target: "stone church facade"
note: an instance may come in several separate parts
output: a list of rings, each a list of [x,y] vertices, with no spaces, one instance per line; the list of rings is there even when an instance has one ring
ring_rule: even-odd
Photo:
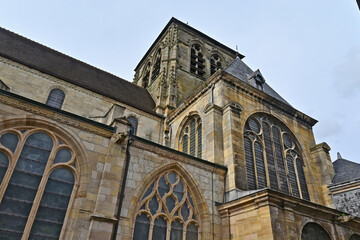
[[[190,239],[250,239],[323,239],[360,240],[360,219],[355,210],[349,213],[344,208],[336,209],[337,193],[341,193],[339,182],[333,182],[336,172],[329,156],[330,147],[325,143],[315,143],[312,128],[318,121],[294,108],[268,85],[260,71],[250,69],[243,61],[244,56],[173,17],[137,65],[133,84],[127,81],[4,29],[0,29],[0,239]]]

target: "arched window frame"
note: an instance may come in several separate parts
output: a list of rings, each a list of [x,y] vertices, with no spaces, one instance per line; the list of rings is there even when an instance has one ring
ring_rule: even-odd
[[[48,105],[55,108],[60,109],[62,108],[63,103],[65,99],[65,92],[58,88],[55,88],[51,90],[48,96],[46,103],[46,105]]]
[[[41,202],[44,196],[44,192],[49,181],[49,178],[53,172],[59,169],[67,169],[73,174],[74,180],[69,200],[67,203],[67,207],[60,232],[59,238],[62,237],[64,228],[68,219],[69,210],[72,205],[78,185],[79,179],[79,172],[78,161],[75,152],[66,142],[62,137],[43,128],[33,127],[27,127],[14,127],[0,131],[0,137],[8,133],[16,135],[18,139],[15,151],[11,151],[0,143],[0,152],[5,153],[9,160],[8,167],[2,181],[0,181],[0,205],[4,196],[22,151],[28,138],[34,134],[39,133],[45,134],[51,138],[52,142],[52,148],[48,157],[44,171],[41,176],[41,180],[37,188],[36,193],[31,208],[29,215],[28,213],[26,224],[22,234],[22,239],[28,239],[31,233],[32,227],[34,225]],[[66,162],[53,163],[59,151],[65,149],[71,153],[71,158]]]
[[[304,164],[299,145],[297,140],[288,128],[281,122],[275,118],[269,115],[259,113],[251,115],[246,122],[244,129],[244,138],[246,166],[248,186],[250,190],[268,187],[303,199],[310,200],[306,180],[304,169]],[[258,148],[254,145],[258,143]],[[260,151],[262,155],[260,158]]]
[[[205,55],[202,48],[199,43],[194,43],[191,48],[190,57],[190,72],[199,76],[204,76],[205,72],[205,60],[204,55]]]
[[[149,83],[150,79],[150,74],[151,62],[148,62],[144,67],[143,73],[142,76],[142,86],[143,88],[147,88],[149,86],[150,82]]]
[[[311,222],[306,222],[303,226],[301,232],[301,240],[309,240],[305,238],[304,237],[304,230],[310,226],[315,226],[315,228],[316,228],[321,231],[321,232],[315,233],[317,235],[311,235],[311,237],[316,236],[317,238],[315,239],[318,239],[318,237],[322,237],[321,238],[321,240],[332,240],[331,234],[328,231],[322,224],[315,222],[309,221]],[[322,238],[324,237],[328,239],[326,239]],[[320,236],[320,235],[322,232],[322,235]],[[313,239],[312,237],[311,239]]]
[[[162,53],[161,48],[159,48],[156,53],[155,56],[153,63],[154,61],[154,63],[152,67],[151,80],[152,81],[153,81],[158,77],[160,73],[161,61],[161,55]]]
[[[201,229],[200,222],[200,216],[196,208],[196,204],[193,202],[194,196],[189,185],[180,172],[174,169],[167,170],[156,177],[145,189],[142,194],[139,202],[136,208],[133,226],[133,238],[136,231],[137,217],[142,215],[149,219],[149,225],[148,240],[154,240],[153,237],[155,222],[158,218],[163,218],[166,222],[166,240],[170,240],[172,231],[172,222],[177,221],[183,225],[182,234],[182,239],[185,240],[188,226],[193,225],[197,228],[197,239],[200,239]],[[166,200],[170,197],[174,199],[175,195],[175,190],[181,180],[183,187],[183,196],[181,200],[178,199],[176,194],[175,205],[171,211],[168,210],[168,205]],[[161,194],[159,187],[161,179],[165,180],[166,184],[170,187],[168,191]],[[189,216],[184,221],[184,216],[182,216],[182,208],[187,206],[189,210]],[[150,209],[151,203],[155,198],[157,202],[157,210],[155,213]],[[175,182],[171,183],[169,176],[170,173],[176,173],[177,179]]]
[[[193,115],[188,118],[183,126],[180,134],[179,143],[179,150],[187,154],[200,158],[202,158],[202,123],[201,118],[197,115]],[[194,141],[195,143],[194,149],[194,153],[191,152],[191,142]],[[194,128],[193,129],[191,128],[192,124],[194,124]]]
[[[223,61],[221,55],[217,53],[215,53],[211,55],[210,60],[210,75],[212,75],[217,71],[223,68]]]

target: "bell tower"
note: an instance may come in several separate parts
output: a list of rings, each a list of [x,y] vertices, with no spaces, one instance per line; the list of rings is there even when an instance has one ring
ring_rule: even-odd
[[[174,18],[171,19],[137,65],[135,69],[134,83],[140,86],[148,89],[156,103],[156,112],[165,116],[185,100],[189,96],[213,74],[218,70],[227,66],[237,55],[243,57],[231,49],[213,39],[201,32]]]

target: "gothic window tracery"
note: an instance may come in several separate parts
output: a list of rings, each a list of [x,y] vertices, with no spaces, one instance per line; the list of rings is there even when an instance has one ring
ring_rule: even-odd
[[[39,128],[12,128],[0,132],[0,239],[57,239],[59,238],[74,186],[77,172],[76,159],[73,150],[56,135]]]
[[[50,93],[46,102],[47,105],[60,109],[61,109],[65,96],[65,94],[62,90],[58,89],[52,89]]]
[[[153,82],[158,76],[160,72],[161,60],[161,49],[158,49],[158,50],[155,57],[155,62],[153,66],[151,79],[152,79]]]
[[[180,141],[181,151],[187,154],[200,158],[202,157],[202,125],[201,120],[199,116],[196,115],[189,118],[184,125],[180,135]]]
[[[164,240],[198,240],[199,219],[192,197],[190,190],[186,182],[176,170],[170,170],[158,176],[155,180],[147,189],[140,202],[138,211],[137,211],[133,236],[133,239]]]
[[[190,72],[200,76],[203,76],[205,72],[204,70],[205,66],[204,64],[205,62],[204,56],[202,52],[202,50],[199,44],[193,44],[191,48],[190,70]]]
[[[220,58],[218,54],[213,54],[210,59],[210,71],[212,76],[217,70],[222,69],[222,63]]]
[[[258,189],[268,187],[303,199],[310,200],[303,168],[303,162],[300,150],[296,140],[285,126],[273,117],[262,114],[254,114],[246,121],[244,132],[244,141],[246,166],[248,186],[249,190]]]

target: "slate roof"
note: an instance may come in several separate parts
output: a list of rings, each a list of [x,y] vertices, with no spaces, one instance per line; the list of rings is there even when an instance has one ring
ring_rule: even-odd
[[[333,162],[334,169],[335,173],[334,177],[333,177],[331,185],[335,185],[336,184],[355,180],[360,179],[360,164],[344,159],[340,156],[337,160]]]
[[[254,77],[256,72],[261,74],[259,70],[254,71],[249,68],[240,58],[241,57],[236,57],[233,62],[228,65],[229,66],[224,69],[224,71],[234,76],[240,80],[262,91],[268,95],[284,103],[289,106],[292,106],[284,99],[274,90],[269,86],[266,82],[262,84],[262,90],[257,87],[256,81]]]
[[[157,115],[154,109],[156,104],[147,90],[116,76],[73,58],[47,47],[0,27],[0,56],[4,57],[42,72],[53,76],[102,95],[154,115]]]

